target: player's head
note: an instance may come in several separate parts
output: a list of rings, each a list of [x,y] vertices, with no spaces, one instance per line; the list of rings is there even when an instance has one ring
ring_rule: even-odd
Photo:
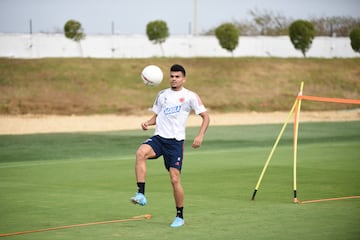
[[[184,78],[185,76],[186,78],[186,73],[185,69],[182,65],[176,64],[175,64],[171,66],[170,71],[173,72],[182,72]]]
[[[186,81],[186,72],[184,67],[178,64],[175,64],[171,66],[170,71],[170,84],[172,89],[175,90],[181,90],[183,85]]]

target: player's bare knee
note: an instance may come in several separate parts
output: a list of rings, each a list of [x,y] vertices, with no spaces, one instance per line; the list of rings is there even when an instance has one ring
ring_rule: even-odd
[[[171,183],[173,186],[177,186],[177,185],[181,184],[180,179],[180,174],[179,172],[177,173],[174,172],[179,171],[178,169],[174,169],[170,170],[173,172],[170,175],[170,179]]]
[[[138,161],[142,161],[146,159],[146,152],[141,149],[138,149],[136,153],[136,160]]]
[[[171,178],[171,183],[173,186],[177,186],[180,185],[180,179],[178,178]]]
[[[147,159],[155,156],[155,154],[151,147],[147,145],[143,144],[145,145],[141,145],[138,149],[136,153],[136,157],[137,161],[145,161]]]

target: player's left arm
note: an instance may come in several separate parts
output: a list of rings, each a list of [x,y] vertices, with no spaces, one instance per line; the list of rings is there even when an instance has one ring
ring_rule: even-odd
[[[194,148],[199,148],[201,145],[203,141],[204,136],[208,127],[210,122],[210,118],[208,113],[206,111],[199,114],[201,116],[202,120],[202,122],[199,133],[198,134],[194,139],[192,146]]]

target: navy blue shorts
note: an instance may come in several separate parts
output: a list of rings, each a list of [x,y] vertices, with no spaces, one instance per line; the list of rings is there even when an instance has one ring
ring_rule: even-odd
[[[175,139],[168,139],[155,135],[143,142],[143,144],[147,144],[151,146],[154,151],[156,155],[153,159],[157,159],[161,156],[163,156],[165,167],[168,171],[170,167],[175,168],[181,171],[182,167],[183,158],[184,140],[179,141]]]

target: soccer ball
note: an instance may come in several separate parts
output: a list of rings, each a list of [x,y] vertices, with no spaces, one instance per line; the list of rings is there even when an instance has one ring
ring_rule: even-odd
[[[148,65],[142,70],[141,77],[145,85],[153,86],[157,86],[158,85],[162,82],[163,78],[163,73],[161,69],[157,66],[153,65]]]

